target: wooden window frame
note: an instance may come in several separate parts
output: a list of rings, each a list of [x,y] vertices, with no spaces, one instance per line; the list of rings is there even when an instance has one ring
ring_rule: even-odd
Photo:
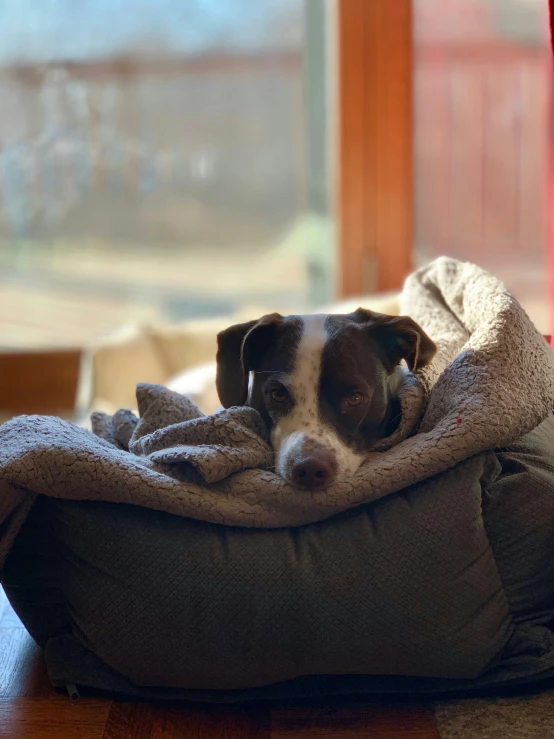
[[[412,0],[337,0],[339,129],[338,154],[338,244],[340,271],[338,292],[343,297],[399,289],[412,267],[413,241],[413,119],[412,110]]]
[[[413,0],[336,0],[338,27],[338,120],[339,136],[337,157],[338,185],[337,209],[339,268],[338,293],[342,297],[399,289],[408,273],[413,269],[414,238],[413,143]],[[548,208],[547,262],[549,291],[551,344],[554,348],[554,93],[551,102]],[[550,0],[550,27],[554,35],[554,0]]]

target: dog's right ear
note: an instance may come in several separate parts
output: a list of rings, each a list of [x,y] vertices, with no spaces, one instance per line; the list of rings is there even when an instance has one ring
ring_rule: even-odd
[[[217,339],[218,346],[217,357],[216,387],[220,401],[224,408],[244,405],[247,399],[249,372],[258,366],[271,342],[278,326],[283,320],[281,315],[274,313],[265,316],[258,320],[234,325],[218,334]]]

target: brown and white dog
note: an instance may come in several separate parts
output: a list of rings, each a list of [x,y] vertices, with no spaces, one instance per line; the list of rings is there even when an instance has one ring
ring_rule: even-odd
[[[343,315],[326,314],[284,317],[278,314],[267,315],[258,320],[232,326],[218,335],[217,370],[216,384],[220,400],[224,407],[248,405],[259,411],[270,429],[272,443],[276,453],[276,472],[296,486],[312,490],[322,489],[336,478],[353,474],[375,442],[393,433],[399,422],[400,410],[397,394],[406,368],[401,364],[403,359],[410,370],[416,370],[428,364],[436,353],[436,345],[411,318],[387,316],[360,308],[352,313]]]

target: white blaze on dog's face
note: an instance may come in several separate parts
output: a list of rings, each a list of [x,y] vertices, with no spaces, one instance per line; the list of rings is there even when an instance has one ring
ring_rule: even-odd
[[[401,381],[401,360],[405,359],[411,370],[428,364],[437,348],[417,324],[407,317],[396,318],[359,309],[348,315],[281,316],[273,313],[258,320],[232,327],[218,335],[217,386],[220,399],[225,407],[245,404],[257,409],[268,425],[276,455],[276,472],[293,484],[306,489],[322,489],[336,478],[353,474],[362,462],[366,453],[377,440],[389,435],[399,423],[400,413],[396,392]]]
[[[319,394],[323,351],[328,338],[328,332],[326,327],[327,315],[310,315],[301,317],[302,327],[290,373],[282,381],[283,386],[294,401],[290,410],[282,415],[278,414],[271,430],[271,440],[276,453],[276,470],[282,477],[288,477],[296,462],[312,456],[317,452],[317,461],[320,465],[326,459],[331,472],[337,471],[341,474],[351,474],[356,471],[363,459],[363,454],[345,443],[334,428],[328,424],[320,412]],[[325,468],[322,475],[320,470],[320,477],[325,477]]]

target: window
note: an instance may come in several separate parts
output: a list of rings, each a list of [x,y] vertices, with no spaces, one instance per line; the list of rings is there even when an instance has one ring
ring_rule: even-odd
[[[547,127],[552,99],[546,3],[542,0],[369,0],[118,0],[5,0],[0,11],[0,94],[4,108],[0,123],[0,332],[4,346],[78,346],[128,322],[178,321],[193,317],[279,310],[285,312],[309,310],[338,294],[353,295],[399,287],[410,268],[443,253],[477,262],[499,276],[523,303],[540,329],[548,332],[546,260],[547,160],[552,141]],[[336,193],[340,216],[336,238],[332,204]]]
[[[538,327],[547,334],[549,326],[546,267],[548,167],[550,140],[549,119],[552,96],[551,70],[552,60],[548,34],[548,4],[542,0],[414,0],[415,234],[416,262],[421,263],[443,253],[477,263],[501,278],[523,304]]]
[[[4,347],[81,345],[129,321],[177,321],[192,317],[230,314],[253,307],[263,310],[306,310],[330,298],[333,291],[334,236],[329,204],[330,146],[327,2],[321,0],[189,0],[185,3],[158,0],[5,0],[0,11],[0,330]]]

